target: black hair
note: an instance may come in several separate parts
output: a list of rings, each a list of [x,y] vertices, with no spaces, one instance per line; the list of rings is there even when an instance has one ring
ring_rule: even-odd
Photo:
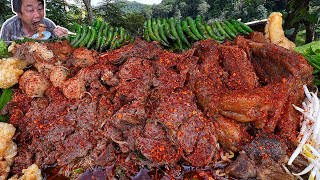
[[[21,13],[21,8],[22,0],[12,0],[12,7],[13,11],[17,13]],[[44,0],[39,0],[37,1],[41,2],[42,5],[44,5]]]

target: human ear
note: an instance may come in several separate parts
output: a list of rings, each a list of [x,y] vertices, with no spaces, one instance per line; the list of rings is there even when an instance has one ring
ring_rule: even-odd
[[[20,18],[22,17],[22,13],[18,13],[17,11],[16,15]]]

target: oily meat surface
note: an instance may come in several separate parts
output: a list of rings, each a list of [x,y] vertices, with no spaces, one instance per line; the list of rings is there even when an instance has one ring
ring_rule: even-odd
[[[43,169],[54,166],[65,176],[73,178],[72,170],[79,168],[105,167],[111,166],[124,172],[126,177],[134,176],[142,165],[157,168],[163,166],[172,167],[168,174],[177,174],[173,169],[182,164],[197,166],[205,166],[220,160],[219,152],[224,151],[239,152],[260,133],[271,133],[289,143],[293,141],[298,131],[299,117],[290,104],[300,104],[303,98],[302,85],[312,83],[312,69],[303,57],[285,49],[268,43],[259,43],[240,37],[233,43],[219,44],[212,40],[199,41],[189,50],[179,54],[163,50],[157,43],[150,43],[137,39],[134,43],[98,56],[95,52],[81,48],[75,50],[64,43],[46,44],[47,48],[53,50],[54,58],[47,60],[40,57],[35,58],[32,52],[24,51],[27,47],[21,44],[18,56],[33,57],[33,61],[39,65],[30,76],[46,79],[46,87],[41,97],[29,96],[33,91],[26,93],[24,87],[32,87],[34,82],[25,80],[21,89],[17,89],[9,106],[10,122],[18,129],[14,139],[18,146],[18,154],[11,172],[16,173],[34,163]],[[59,79],[59,85],[53,85],[58,76],[50,79],[50,75],[59,68],[64,78]],[[252,173],[258,176],[264,175]],[[37,85],[43,87],[42,83]]]

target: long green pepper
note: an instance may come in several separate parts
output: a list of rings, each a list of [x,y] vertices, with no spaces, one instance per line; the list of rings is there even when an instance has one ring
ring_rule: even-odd
[[[214,33],[210,25],[206,24],[205,26],[207,33],[208,31],[209,36],[210,36],[217,41],[221,42],[222,41],[225,39],[223,37],[219,37],[215,34]]]
[[[248,35],[250,34],[243,29],[242,28],[240,25],[241,24],[238,24],[236,20],[231,19],[230,22],[240,34]]]
[[[187,17],[186,19],[189,26],[194,35],[199,39],[205,39],[199,32],[196,26],[195,22],[191,17]]]
[[[88,43],[86,47],[89,49],[94,43],[96,39],[97,35],[97,33],[95,29],[93,28],[91,29],[92,33],[91,31],[91,36]]]
[[[232,40],[232,39],[223,28],[218,20],[217,22],[216,20],[215,24],[221,34],[226,37],[230,40]]]
[[[184,20],[182,21],[181,22],[182,29],[185,33],[186,31],[186,33],[192,40],[197,41],[200,39],[195,35],[194,35],[190,29],[189,29],[187,21]]]
[[[198,15],[196,17],[196,22],[195,20],[196,26],[198,30],[202,37],[203,35],[204,39],[208,39],[207,35],[205,34],[205,30],[202,20],[202,16]]]
[[[182,43],[180,38],[177,32],[175,25],[175,20],[172,16],[169,20],[169,23],[172,35],[175,37],[179,47],[179,50],[182,50]]]
[[[145,21],[144,24],[143,38],[148,42],[152,41],[151,40],[148,32],[147,25],[147,21]]]
[[[152,27],[154,34],[158,40],[159,42],[165,46],[169,46],[169,44],[167,43],[160,37],[158,25],[155,19],[152,19]]]
[[[169,44],[169,42],[167,38],[166,37],[163,26],[161,23],[160,21],[160,23],[158,22],[157,24],[159,28],[159,32],[160,36],[164,42],[167,42],[165,43]]]
[[[179,20],[177,21],[176,22],[176,29],[179,36],[182,42],[184,42],[188,47],[192,47],[191,46],[187,39],[183,33],[181,25],[181,21]]]
[[[74,45],[74,47],[78,47],[80,44],[85,38],[89,30],[89,27],[86,25],[84,25],[82,29],[81,37],[80,38]]]
[[[170,26],[166,21],[164,24],[164,30],[167,37],[173,40],[177,40],[176,39],[171,33],[170,30]]]
[[[147,22],[148,32],[151,40],[156,41],[158,41],[157,37],[154,35],[152,28],[152,24],[151,19],[148,19]]]
[[[75,26],[76,35],[74,39],[71,40],[70,45],[73,46],[77,43],[76,42],[80,39],[82,33],[80,32],[82,32],[82,28],[81,27],[78,23],[74,23],[73,26]]]
[[[221,26],[225,31],[232,39],[236,38],[236,36],[232,31],[224,22],[220,22]]]

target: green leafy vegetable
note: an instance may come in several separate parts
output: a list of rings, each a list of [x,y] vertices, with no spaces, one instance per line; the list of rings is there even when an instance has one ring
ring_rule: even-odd
[[[307,54],[313,53],[316,54],[320,54],[320,41],[313,41],[313,42],[306,44],[302,46],[297,47],[293,50],[304,55]]]
[[[315,41],[310,43],[309,43],[302,46],[296,47],[294,50],[297,52],[302,54],[308,61],[310,65],[314,67],[313,75],[314,77],[314,82],[316,86],[320,86],[320,48],[320,41]]]
[[[10,56],[10,53],[8,51],[7,45],[3,39],[0,39],[0,58],[6,58]]]
[[[82,168],[78,168],[72,171],[74,174],[79,174],[84,172],[84,169]]]
[[[10,89],[4,89],[1,95],[0,100],[0,109],[1,111],[3,107],[11,100],[12,96],[12,90]]]
[[[1,115],[0,118],[0,122],[8,122],[9,120],[9,116],[7,115]]]
[[[12,90],[10,89],[4,89],[0,97],[0,112],[4,106],[11,100],[12,96]],[[0,122],[8,122],[9,120],[9,119],[8,115],[0,115]]]

